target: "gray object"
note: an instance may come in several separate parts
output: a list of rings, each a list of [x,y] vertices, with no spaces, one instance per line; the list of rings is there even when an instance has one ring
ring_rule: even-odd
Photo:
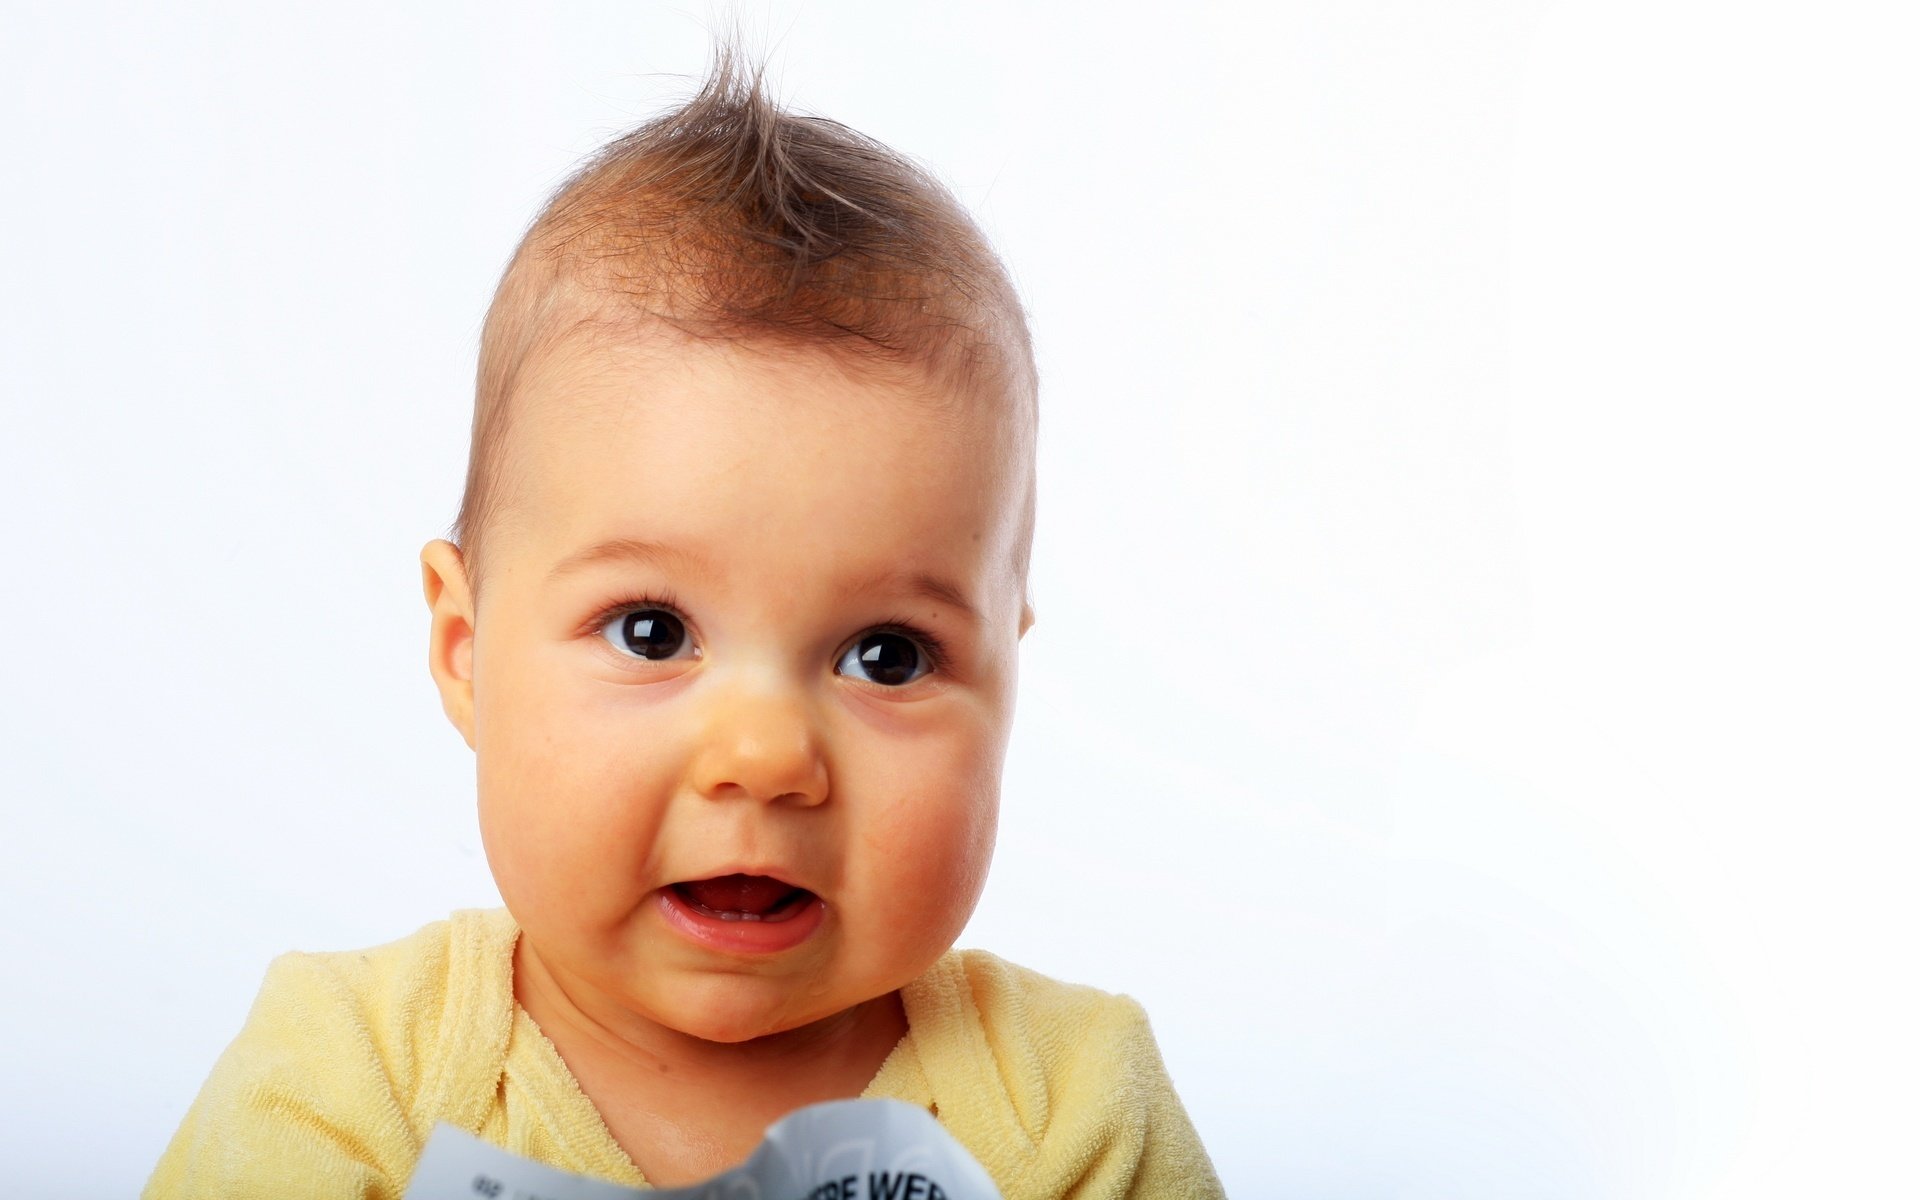
[[[999,1192],[981,1165],[923,1109],[895,1100],[863,1099],[827,1102],[799,1109],[769,1127],[763,1141],[745,1163],[699,1184],[677,1189],[643,1190],[573,1174],[526,1159],[441,1122],[434,1128],[406,1190],[403,1200],[1000,1200]]]

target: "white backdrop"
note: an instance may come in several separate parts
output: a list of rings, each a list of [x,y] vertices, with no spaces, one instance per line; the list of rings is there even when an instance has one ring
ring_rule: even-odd
[[[1916,537],[1916,23],[1907,6],[1631,0],[1037,6],[742,2],[790,103],[839,118],[930,163],[982,217],[1030,302],[1044,381],[1036,596],[993,880],[963,943],[1141,999],[1195,1121],[1235,1197],[1590,1197],[1881,1194],[1911,1182],[1915,1066]],[[538,202],[582,154],[684,91],[705,64],[712,14],[693,5],[10,5],[0,35],[0,316],[4,819],[5,1172],[15,1191],[98,1197],[136,1191],[279,951],[365,947],[496,896],[478,847],[470,753],[442,716],[428,674],[416,552],[451,521],[462,476],[478,324],[497,272]]]

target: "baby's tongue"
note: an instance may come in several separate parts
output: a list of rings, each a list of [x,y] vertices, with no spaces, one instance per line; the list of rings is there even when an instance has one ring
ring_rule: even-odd
[[[713,911],[735,911],[764,915],[797,889],[786,883],[766,876],[735,874],[677,885],[680,890],[699,905]]]

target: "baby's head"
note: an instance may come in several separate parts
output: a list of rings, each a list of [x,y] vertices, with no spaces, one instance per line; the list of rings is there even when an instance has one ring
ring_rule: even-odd
[[[1020,639],[1033,618],[1025,597],[1034,499],[1035,377],[1023,315],[1003,268],[953,197],[904,158],[838,124],[780,113],[726,55],[692,102],[610,144],[561,188],[522,241],[484,323],[468,488],[451,541],[434,540],[421,554],[432,625],[430,664],[447,713],[476,753],[482,840],[500,890],[541,970],[601,1013],[724,1043],[800,1028],[894,992],[950,947],[976,904],[991,856]]]

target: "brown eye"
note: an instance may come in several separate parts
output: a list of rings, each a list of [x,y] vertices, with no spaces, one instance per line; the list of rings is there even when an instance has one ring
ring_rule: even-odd
[[[903,686],[923,676],[931,668],[927,656],[915,642],[901,635],[888,632],[874,632],[864,636],[845,652],[836,668],[839,672],[889,687]]]
[[[687,642],[685,626],[677,616],[659,609],[641,609],[619,614],[609,620],[602,633],[616,649],[639,658],[656,661],[674,657]]]

